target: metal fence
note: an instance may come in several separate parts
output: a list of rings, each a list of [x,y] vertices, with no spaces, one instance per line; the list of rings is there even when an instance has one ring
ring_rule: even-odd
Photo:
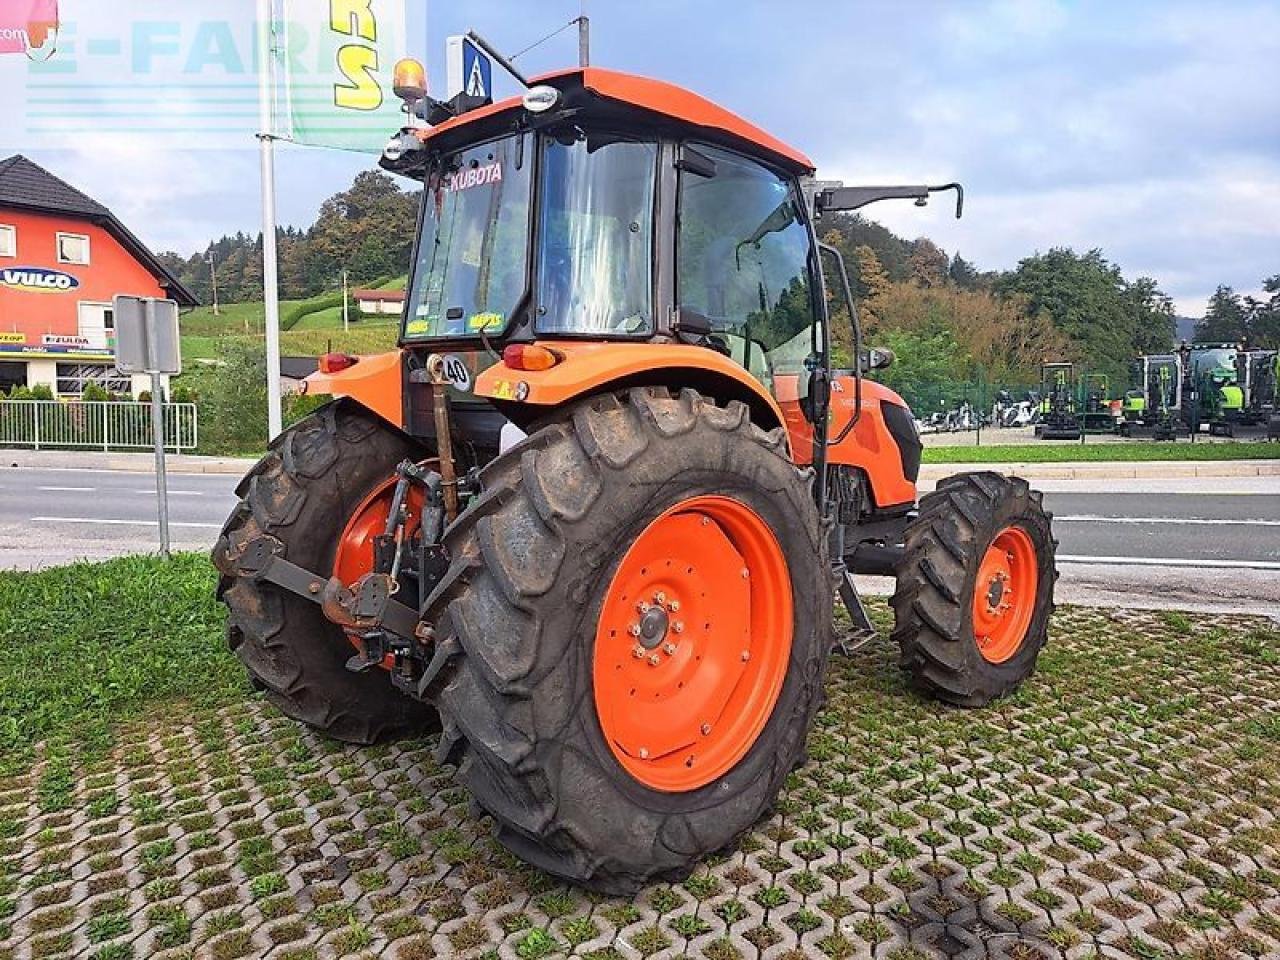
[[[149,449],[153,447],[152,411],[150,402],[113,401],[0,400],[0,446],[18,446],[35,448],[130,449]],[[167,403],[162,406],[165,446],[174,452],[195,449],[198,439],[198,418],[196,405],[192,403]]]

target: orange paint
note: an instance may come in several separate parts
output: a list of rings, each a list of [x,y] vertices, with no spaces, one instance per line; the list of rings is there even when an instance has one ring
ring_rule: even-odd
[[[833,465],[846,465],[860,468],[867,477],[876,506],[881,508],[914,502],[916,498],[915,484],[903,474],[897,443],[887,429],[882,410],[882,404],[908,405],[895,392],[875,381],[862,379],[862,415],[844,440],[828,449],[828,462]],[[778,377],[775,381],[781,407],[784,411],[794,460],[800,464],[812,463],[813,437],[812,426],[801,409],[797,394],[798,382],[796,377]],[[856,383],[851,375],[834,377],[828,434],[832,439],[841,433],[853,415],[856,403]]]
[[[368,408],[399,429],[404,427],[403,380],[402,352],[398,350],[381,354],[361,356],[355,364],[341,371],[328,374],[316,371],[305,379],[307,395],[331,395],[335,397],[348,397]]]
[[[635,375],[705,371],[727,377],[746,388],[773,411],[779,424],[783,423],[783,411],[764,387],[741,366],[714,350],[685,344],[635,342],[620,343],[557,341],[544,345],[564,358],[548,369],[538,371],[513,369],[502,362],[491,366],[477,377],[474,391],[477,396],[515,402],[521,383],[527,386],[527,394],[521,402],[541,406],[557,406],[593,392],[610,383]]]
[[[984,555],[976,578],[972,603],[972,615],[974,636],[980,653],[988,662],[1001,663],[1013,657],[1022,646],[1034,611],[1038,588],[1039,571],[1035,547],[1029,535],[1020,527],[1008,526],[998,533]]]
[[[750,143],[805,171],[814,171],[814,164],[806,155],[723,107],[683,88],[659,80],[593,67],[587,67],[549,73],[533,78],[532,83],[562,87],[574,75],[581,74],[583,87],[603,97],[622,102],[690,124],[733,136]],[[417,136],[424,142],[469,123],[522,107],[521,97],[513,97],[466,113],[428,129],[417,131]]]
[[[593,662],[594,698],[602,732],[616,760],[634,779],[656,791],[681,792],[697,789],[721,777],[742,759],[768,723],[787,675],[793,635],[793,597],[786,559],[771,529],[755,511],[730,497],[707,495],[684,500],[657,516],[630,545],[609,585],[597,626]]]

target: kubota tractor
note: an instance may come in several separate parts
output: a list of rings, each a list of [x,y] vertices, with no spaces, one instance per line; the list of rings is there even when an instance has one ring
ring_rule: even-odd
[[[768,809],[789,771],[801,762],[833,644],[833,587],[864,634],[872,632],[849,573],[896,575],[894,632],[904,670],[923,688],[956,705],[979,706],[1010,692],[1030,674],[1045,639],[1056,579],[1050,517],[1026,482],[989,472],[952,476],[916,503],[921,446],[907,404],[865,374],[892,357],[863,347],[840,253],[818,241],[820,217],[889,197],[925,200],[935,187],[841,188],[812,185],[813,164],[801,153],[712,102],[668,84],[593,67],[540,77],[525,96],[487,105],[433,102],[410,75],[398,87],[431,128],[407,128],[390,144],[382,165],[423,183],[421,219],[398,351],[374,357],[327,356],[307,389],[338,398],[283,433],[238,488],[241,499],[214,549],[231,646],[268,699],[286,713],[337,739],[357,742],[440,727],[439,752],[495,823],[499,840],[531,864],[596,889],[616,892],[687,873],[701,856],[729,845]],[[852,346],[852,369],[836,369],[835,342]]]

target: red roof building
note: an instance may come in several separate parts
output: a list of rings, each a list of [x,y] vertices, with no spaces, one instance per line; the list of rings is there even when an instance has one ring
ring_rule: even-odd
[[[0,160],[0,389],[7,391],[18,385],[47,385],[57,396],[78,397],[88,383],[96,383],[114,393],[136,393],[149,388],[149,378],[141,377],[138,384],[115,370],[112,300],[116,294],[172,298],[185,308],[198,304],[191,292],[104,206],[21,155]]]

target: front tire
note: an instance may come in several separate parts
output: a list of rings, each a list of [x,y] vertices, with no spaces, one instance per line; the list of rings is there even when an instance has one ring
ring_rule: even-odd
[[[915,684],[943,700],[960,706],[982,706],[1015,690],[1034,670],[1036,659],[1046,641],[1057,573],[1050,515],[1043,509],[1042,496],[1023,480],[989,471],[949,476],[920,501],[918,517],[906,528],[904,561],[897,571],[897,588],[892,603],[895,613],[894,640],[900,645],[902,666]]]
[[[439,759],[457,763],[459,778],[496,822],[498,839],[520,857],[549,872],[606,893],[631,893],[653,878],[681,878],[704,855],[729,845],[767,810],[791,768],[802,759],[807,730],[819,705],[831,632],[831,575],[809,476],[786,459],[782,431],[766,434],[750,422],[745,405],[718,407],[688,389],[673,397],[661,387],[586,400],[484,468],[482,493],[445,535],[453,566],[432,600],[442,665],[429,691],[444,724]],[[709,696],[695,732],[680,728],[683,716],[695,717],[685,693],[711,674],[697,672],[702,655],[727,670],[740,666],[742,679],[730,692],[758,713],[759,724],[734,724],[740,714]],[[718,564],[738,551],[781,573],[785,581],[747,591],[750,560],[738,561],[729,578],[697,570],[713,541]],[[750,618],[734,621],[718,590],[739,589],[753,617],[778,617],[785,591],[793,600],[776,635],[758,631]],[[654,718],[671,721],[664,740],[633,742],[637,728],[626,721],[647,706]],[[723,750],[700,752],[721,728],[727,732]],[[760,537],[753,548],[732,516]],[[776,661],[752,679],[749,662],[763,663]],[[778,682],[771,698],[761,693],[771,676]]]

